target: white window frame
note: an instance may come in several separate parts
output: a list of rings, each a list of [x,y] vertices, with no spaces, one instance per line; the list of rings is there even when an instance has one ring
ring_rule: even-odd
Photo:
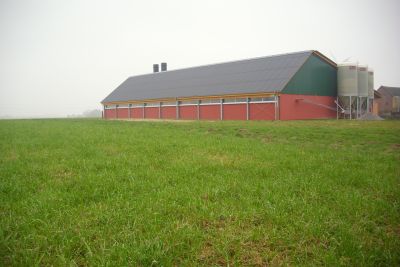
[[[105,104],[104,109],[116,109],[117,108],[116,105],[106,105]]]
[[[269,96],[267,97],[250,97],[249,99],[249,103],[275,103],[278,101],[274,98],[276,97],[274,96]],[[251,100],[255,98],[260,98],[262,99],[257,101],[253,101]],[[275,99],[270,100],[264,100],[268,98],[273,98]]]
[[[176,107],[176,101],[167,101],[165,102],[161,102],[161,107]],[[166,103],[168,104],[163,104]]]
[[[197,106],[198,104],[198,100],[182,100],[184,101],[179,101],[179,106]],[[193,102],[191,103],[183,103],[185,102]]]
[[[134,104],[131,104],[131,108],[143,108],[144,106],[144,104],[143,103],[137,104],[138,103]]]
[[[119,104],[119,106],[118,104],[116,108],[120,109],[123,108],[129,108],[129,105],[127,104]]]
[[[219,99],[202,99],[201,101],[200,99],[200,104],[198,104],[202,106],[203,104],[204,106],[207,105],[221,105],[221,100]],[[203,103],[203,101],[210,101],[212,100],[217,102],[213,103]]]
[[[241,97],[239,98],[228,98],[224,99],[223,103],[224,105],[241,104],[246,104],[247,102],[247,98]],[[227,100],[233,102],[226,102]]]
[[[148,107],[159,107],[160,106],[160,102],[148,102],[150,103],[145,103],[145,106]]]

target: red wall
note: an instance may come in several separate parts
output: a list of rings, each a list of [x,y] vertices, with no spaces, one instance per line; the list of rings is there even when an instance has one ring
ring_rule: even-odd
[[[176,119],[176,107],[172,106],[164,106],[166,107],[162,107],[161,112],[161,118],[166,119]]]
[[[336,99],[336,97],[324,96],[298,95],[294,95],[284,94],[280,96],[280,120],[290,120],[313,119],[336,118],[336,111],[332,110],[316,105],[317,103],[329,106],[336,108],[334,102]],[[305,102],[299,99],[311,101],[315,104]]]
[[[119,119],[125,119],[129,118],[129,109],[127,108],[118,108],[117,111],[118,116],[116,117]]]
[[[223,106],[223,119],[226,120],[245,120],[247,119],[246,112],[247,114],[246,108],[247,110],[246,104],[226,104],[224,105]]]
[[[249,119],[252,120],[275,120],[275,104],[273,103],[250,103],[249,106]]]
[[[138,119],[138,118],[142,119],[143,117],[143,108],[132,108],[131,111],[132,118]]]
[[[220,105],[200,105],[200,119],[209,120],[220,120]]]
[[[280,94],[280,98],[278,119],[283,120],[321,119],[330,118],[336,118],[336,108],[335,103],[336,97],[326,96],[296,95],[288,94]],[[272,103],[249,103],[249,120],[275,120],[275,105]],[[225,104],[223,107],[223,120],[246,120],[246,104]],[[200,119],[205,120],[220,120],[220,104],[214,105],[200,105]],[[179,118],[189,120],[197,120],[197,105],[191,106],[179,106]],[[176,107],[171,106],[162,107],[161,116],[164,119],[176,119]],[[159,107],[145,107],[145,118],[150,119],[159,119]],[[139,119],[143,118],[143,108],[131,108],[131,118]],[[113,119],[117,118],[116,109],[104,109],[104,119]],[[123,119],[129,118],[129,108],[120,108],[118,111],[118,118]],[[318,104],[329,106],[335,109],[331,110]]]
[[[105,109],[105,118],[108,119],[112,119],[116,118],[116,116],[115,109]]]
[[[145,118],[150,119],[158,119],[159,117],[159,107],[146,107],[145,110]]]
[[[193,106],[195,105],[191,106],[180,106],[179,109],[179,117],[180,119],[189,120],[197,120],[197,106]]]

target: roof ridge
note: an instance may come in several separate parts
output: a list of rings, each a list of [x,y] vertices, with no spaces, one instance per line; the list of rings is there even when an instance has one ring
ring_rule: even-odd
[[[305,50],[303,51],[302,51],[286,53],[279,54],[267,56],[263,56],[251,58],[235,60],[222,62],[208,64],[181,68],[153,73],[148,73],[130,76],[127,79],[133,78],[150,75],[156,75],[166,73],[170,73],[176,71],[185,70],[189,69],[205,67],[219,65],[232,63],[248,61],[254,60],[271,58],[275,57],[292,55],[297,54],[303,54],[308,53],[312,54],[317,50]]]
[[[382,90],[389,94],[389,95],[394,96],[400,96],[400,87],[389,86],[385,86],[381,85],[378,89],[378,90]]]
[[[389,88],[400,89],[400,87],[392,86],[383,86],[383,85],[380,87],[385,88]]]

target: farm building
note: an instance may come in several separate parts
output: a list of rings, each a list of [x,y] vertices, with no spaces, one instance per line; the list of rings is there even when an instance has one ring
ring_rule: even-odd
[[[300,52],[208,65],[175,70],[166,70],[166,64],[162,63],[160,73],[156,64],[153,73],[130,77],[119,86],[102,101],[105,119],[172,119],[195,120],[286,120],[336,118],[337,114],[335,101],[337,97],[337,64],[316,50]]]
[[[381,97],[378,99],[376,101],[378,108],[378,113],[383,116],[389,116],[393,115],[400,114],[400,87],[396,87],[380,86],[377,92],[379,92]]]

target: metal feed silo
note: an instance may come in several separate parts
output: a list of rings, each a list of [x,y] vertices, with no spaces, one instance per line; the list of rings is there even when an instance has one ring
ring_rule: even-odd
[[[368,97],[373,99],[374,97],[374,73],[372,69],[368,69]]]
[[[367,106],[367,110],[368,112],[372,112],[373,107],[374,95],[374,73],[372,69],[370,68],[368,68],[368,93]]]
[[[364,65],[359,65],[358,68],[358,96],[359,96],[357,100],[357,117],[359,117],[363,115],[367,110],[368,112],[368,103],[367,105],[369,92],[368,83],[368,66]]]
[[[344,116],[348,115],[351,120],[354,109],[354,104],[358,96],[358,68],[357,64],[349,63],[347,64],[339,64],[338,67],[337,77],[338,91],[338,100],[339,104],[343,110]]]
[[[368,67],[364,65],[359,65],[357,70],[358,74],[358,96],[361,97],[368,97],[368,89],[369,91],[368,84]]]

